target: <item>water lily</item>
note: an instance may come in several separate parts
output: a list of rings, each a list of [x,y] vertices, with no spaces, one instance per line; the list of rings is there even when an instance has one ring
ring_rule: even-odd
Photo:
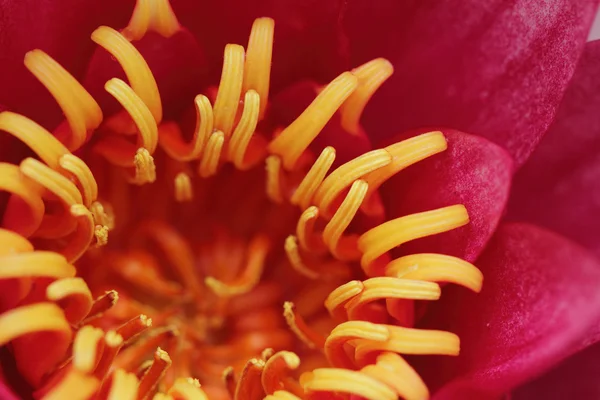
[[[597,43],[584,44],[597,3],[563,1],[542,5],[529,0],[422,4],[403,2],[274,2],[110,1],[93,5],[71,0],[41,3],[29,0],[3,4],[0,131],[0,187],[4,191],[0,237],[0,342],[2,346],[2,398],[296,399],[301,398],[437,399],[494,398],[513,392],[516,398],[569,392],[578,376],[556,379],[564,368],[588,368],[595,346],[559,363],[594,342],[600,313],[600,269],[593,227],[577,207],[593,215],[598,205],[588,201],[589,164],[576,164],[583,149],[593,151],[592,121],[594,112]],[[507,217],[503,219],[514,174],[516,182]],[[581,64],[567,88],[583,51]],[[550,126],[548,137],[534,150]]]

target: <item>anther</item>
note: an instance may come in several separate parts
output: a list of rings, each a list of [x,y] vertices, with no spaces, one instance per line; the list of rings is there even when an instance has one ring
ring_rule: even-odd
[[[96,247],[100,247],[105,246],[108,242],[108,238],[109,230],[107,226],[97,225],[96,225],[94,229],[94,235],[96,239]]]
[[[244,74],[244,47],[233,44],[227,44],[225,48],[222,74],[214,107],[214,122],[215,128],[223,132],[225,138],[229,138],[231,134],[241,95],[242,85]]]
[[[156,82],[152,73],[147,63],[138,51],[125,37],[115,30],[106,26],[101,26],[94,31],[91,37],[94,42],[101,46],[117,59],[124,71],[133,90],[140,97],[150,110],[157,125],[162,121],[162,106],[160,96]]]
[[[140,185],[154,182],[156,179],[156,168],[154,162],[154,158],[150,154],[148,150],[144,148],[139,148],[136,153],[134,160],[135,172],[135,176],[131,183],[134,183]]]
[[[193,198],[193,190],[190,176],[186,172],[181,172],[176,175],[174,182],[174,186],[175,198],[177,202],[190,202]]]
[[[281,156],[284,167],[288,170],[294,169],[295,165],[301,154],[305,151],[342,104],[352,93],[356,89],[358,82],[357,78],[349,72],[344,72],[330,83],[324,90],[319,93],[315,99],[304,111],[298,118],[282,131],[280,135],[271,141],[269,145],[269,149],[271,153]]]
[[[243,91],[246,92],[252,89],[256,91],[261,99],[260,106],[259,118],[262,119],[266,109],[269,90],[274,31],[274,20],[270,18],[259,18],[254,21],[250,35],[247,50],[244,69]]]
[[[348,132],[355,135],[360,132],[360,118],[364,109],[372,96],[381,85],[392,75],[394,70],[393,66],[388,60],[381,58],[377,58],[362,65],[350,71],[358,78],[358,87],[340,108],[341,122],[341,126]]]
[[[210,400],[206,394],[201,388],[201,386],[197,379],[187,378],[178,378],[168,392],[168,396],[169,395],[176,399],[187,400]]]

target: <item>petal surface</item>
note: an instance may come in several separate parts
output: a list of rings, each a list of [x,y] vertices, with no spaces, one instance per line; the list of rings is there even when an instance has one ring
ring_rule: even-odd
[[[382,196],[389,219],[457,204],[464,204],[470,216],[470,223],[452,231],[406,243],[398,249],[398,253],[407,254],[422,252],[438,252],[457,256],[472,261],[476,259],[493,233],[502,215],[508,196],[513,165],[511,157],[499,146],[481,137],[453,130],[442,130],[448,143],[448,149],[401,171],[382,186]],[[397,138],[398,141],[409,136],[414,136],[414,132]]]
[[[423,322],[424,326],[446,329],[459,335],[461,339],[461,355],[455,358],[447,357],[428,364],[424,371],[430,374],[431,386],[439,385],[440,378],[448,382],[435,394],[434,399],[494,398],[541,374],[577,350],[590,328],[600,316],[600,262],[583,248],[554,233],[532,225],[521,223],[503,223],[476,264],[484,274],[483,291],[477,295],[460,288],[445,288],[441,299],[430,308]]]
[[[446,126],[483,136],[505,147],[519,165],[527,158],[549,125],[583,48],[597,5],[597,1],[567,0],[540,2],[536,0],[494,1],[467,0],[458,3],[452,0],[436,1],[385,1],[355,0],[348,2],[343,17],[343,25],[347,34],[352,66],[376,57],[386,57],[393,62],[396,72],[372,100],[363,117],[363,124],[372,136],[385,137],[396,132],[427,126]]]
[[[513,190],[509,204],[509,218],[530,221],[556,231],[580,243],[600,256],[600,183],[600,73],[600,40],[588,43],[570,87],[567,91],[553,124],[531,158],[515,176]]]

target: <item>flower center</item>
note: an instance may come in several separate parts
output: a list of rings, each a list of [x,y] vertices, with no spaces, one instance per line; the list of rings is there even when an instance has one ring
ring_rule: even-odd
[[[390,252],[405,242],[457,228],[470,222],[465,207],[457,205],[387,220],[379,189],[391,177],[411,165],[447,149],[443,133],[429,132],[352,158],[337,154],[335,143],[318,144],[316,139],[334,128],[349,138],[366,138],[359,119],[369,99],[394,71],[389,61],[379,58],[341,74],[325,86],[309,85],[313,100],[290,124],[280,125],[269,97],[274,20],[261,17],[254,22],[246,49],[236,43],[225,46],[220,84],[193,99],[197,122],[191,134],[176,120],[164,120],[161,97],[153,73],[134,44],[151,31],[170,38],[182,29],[167,0],[139,0],[128,26],[120,32],[102,25],[90,38],[119,62],[129,82],[113,77],[103,87],[123,108],[108,118],[86,89],[44,51],[34,50],[25,55],[25,65],[55,98],[66,118],[52,133],[24,116],[10,112],[0,113],[0,129],[26,144],[38,157],[27,157],[18,165],[0,162],[0,189],[10,194],[0,231],[0,284],[5,293],[0,300],[0,344],[9,344],[17,367],[38,398],[171,399],[252,399],[345,398],[351,395],[372,399],[427,399],[429,390],[401,354],[459,354],[459,337],[449,332],[415,329],[414,301],[439,299],[441,282],[453,282],[479,292],[483,279],[479,270],[464,260],[441,254],[415,254],[394,259]]]

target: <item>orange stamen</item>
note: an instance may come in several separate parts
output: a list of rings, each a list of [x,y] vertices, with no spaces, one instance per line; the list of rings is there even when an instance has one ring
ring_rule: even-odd
[[[289,327],[303,343],[312,349],[322,349],[326,340],[322,335],[311,329],[301,316],[295,311],[294,303],[285,301],[284,306],[284,316]]]
[[[167,370],[171,366],[172,362],[167,352],[166,352],[159,347],[155,352],[153,361],[151,367],[149,368],[141,379],[138,391],[138,400],[144,399],[155,389]]]

